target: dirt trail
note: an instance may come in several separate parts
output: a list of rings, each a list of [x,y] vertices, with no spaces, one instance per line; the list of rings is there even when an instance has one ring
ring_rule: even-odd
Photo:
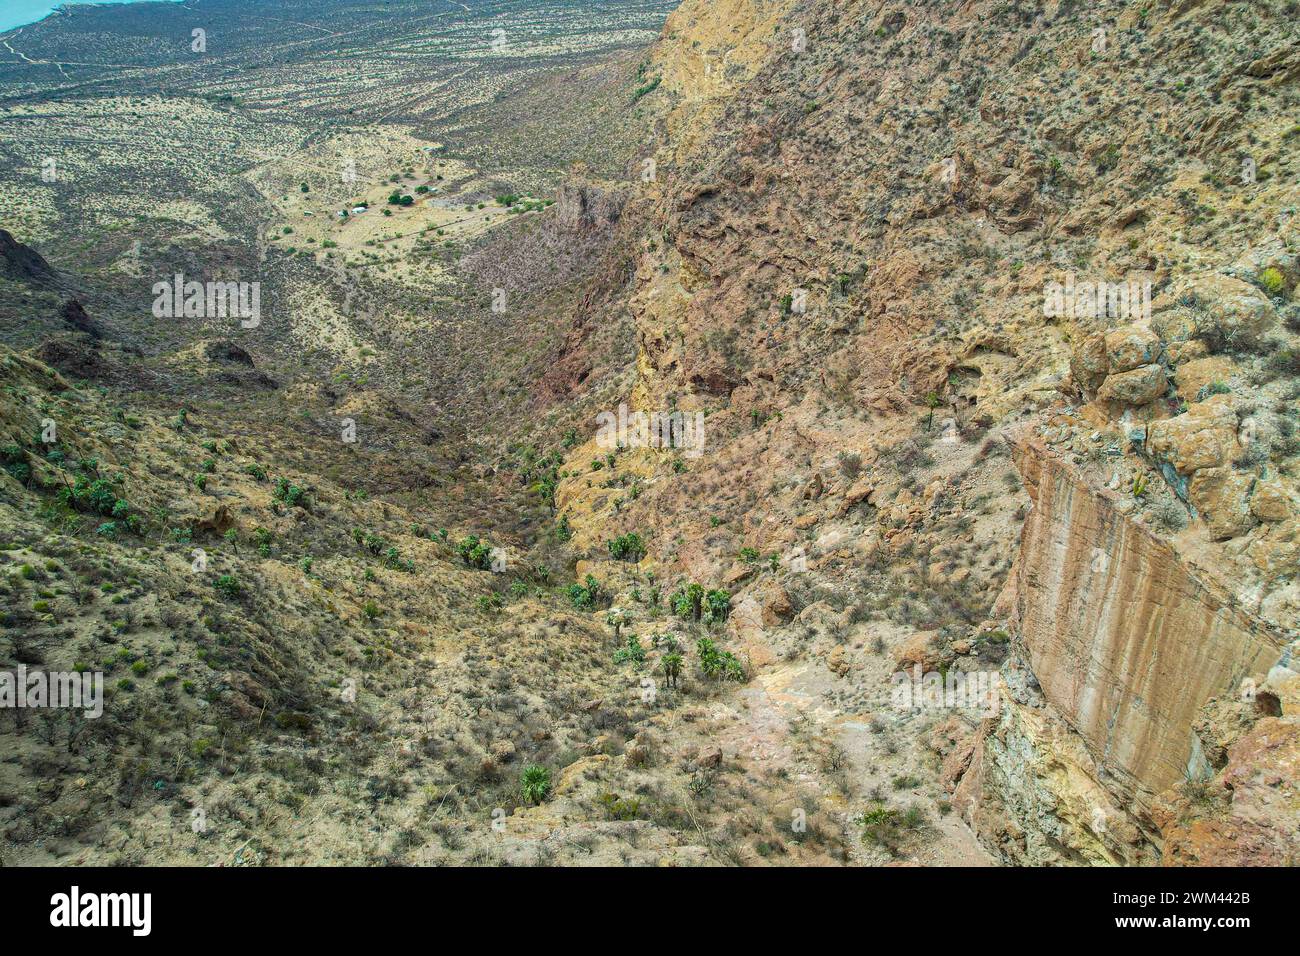
[[[879,862],[879,854],[862,844],[854,818],[883,793],[889,806],[916,802],[925,807],[932,829],[903,860],[928,865],[994,866],[968,826],[955,813],[939,813],[939,802],[948,796],[936,780],[933,757],[923,739],[934,718],[921,714],[900,714],[891,707],[889,678],[894,668],[890,654],[848,653],[852,665],[841,675],[832,671],[823,656],[809,652],[790,662],[782,661],[773,645],[777,635],[750,619],[741,629],[745,652],[755,672],[752,683],[737,693],[739,707],[719,744],[759,767],[789,768],[791,780],[818,792],[842,823],[854,862],[869,865]],[[821,766],[808,766],[807,751],[810,740],[821,744]],[[900,791],[893,788],[893,780],[904,775],[918,778],[919,784]],[[883,634],[888,645],[901,638],[899,634]]]

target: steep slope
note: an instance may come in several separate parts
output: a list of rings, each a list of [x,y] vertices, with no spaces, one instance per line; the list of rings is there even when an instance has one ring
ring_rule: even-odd
[[[624,217],[640,224],[641,251],[628,301],[638,332],[633,380],[619,396],[633,411],[702,413],[704,440],[686,451],[614,447],[595,438],[566,457],[556,504],[591,559],[619,532],[645,535],[650,552],[635,571],[593,561],[593,573],[634,600],[648,579],[734,590],[729,632],[772,694],[804,686],[785,708],[863,727],[841,738],[863,754],[850,806],[878,806],[880,771],[911,780],[922,757],[870,738],[874,721],[915,742],[934,717],[892,709],[880,656],[892,647],[897,667],[973,674],[1006,663],[1001,718],[933,755],[922,803],[936,807],[978,754],[958,802],[996,857],[1019,862],[1157,860],[1164,838],[1151,808],[1161,790],[1216,773],[1228,756],[1193,735],[1199,708],[1248,679],[1260,687],[1295,635],[1297,345],[1294,123],[1300,50],[1286,4],[1182,3],[1161,11],[1133,3],[1098,12],[1079,4],[686,3],[672,16],[653,61],[664,140]],[[1032,495],[1024,499],[995,433],[1024,420],[1016,457]],[[946,833],[929,859],[959,852],[960,834]],[[1295,821],[1294,790],[1268,810]],[[570,339],[562,362],[600,343]]]
[[[1166,6],[876,0],[686,0],[631,79],[631,60],[591,72],[622,105],[604,143],[648,142],[618,179],[613,158],[575,173],[550,206],[474,233],[451,255],[428,238],[385,254],[383,271],[438,258],[437,294],[375,275],[375,296],[337,306],[371,336],[319,382],[292,367],[325,367],[286,339],[262,351],[187,328],[144,351],[55,293],[28,253],[6,244],[5,335],[31,353],[2,352],[4,664],[104,669],[111,690],[104,718],[5,716],[0,811],[6,859],[56,861],[609,863],[1290,864],[1297,862],[1300,568],[1300,322],[1295,149],[1300,55],[1292,4],[1185,1]],[[285,257],[310,289],[330,257]],[[470,179],[475,218],[491,181]],[[292,194],[291,169],[268,180]]]
[[[615,662],[619,636],[567,599],[563,557],[546,543],[495,535],[474,549],[483,525],[461,525],[475,501],[512,497],[461,472],[445,487],[412,494],[407,470],[421,457],[418,429],[399,420],[363,437],[371,449],[362,453],[308,423],[321,409],[303,396],[286,396],[299,424],[284,422],[281,409],[252,424],[250,408],[197,401],[175,416],[75,386],[39,362],[0,347],[0,585],[6,673],[102,674],[97,706],[80,709],[7,707],[0,728],[0,823],[8,863],[202,864],[339,863],[717,863],[732,859],[733,833],[764,833],[799,804],[798,792],[741,776],[684,719],[717,691],[690,676],[647,697],[640,677]],[[837,830],[811,805],[798,837],[768,836],[772,854],[807,863],[839,855]],[[532,765],[552,774],[542,806],[524,797],[519,778]],[[403,496],[382,491],[388,481],[409,489]],[[737,808],[754,814],[741,830]]]

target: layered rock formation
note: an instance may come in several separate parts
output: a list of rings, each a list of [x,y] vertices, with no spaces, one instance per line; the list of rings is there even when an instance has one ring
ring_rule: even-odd
[[[1005,711],[987,726],[982,758],[964,784],[963,797],[981,829],[1014,861],[1030,863],[1053,862],[1061,857],[1086,862],[1139,862],[1153,859],[1162,838],[1151,811],[1161,793],[1183,782],[1209,779],[1215,769],[1193,727],[1203,707],[1214,698],[1262,683],[1288,647],[1287,630],[1246,609],[1226,581],[1208,569],[1192,567],[1168,540],[1130,517],[1132,505],[1121,493],[1090,483],[1083,472],[1054,452],[1031,426],[1012,432],[1015,456],[1035,505],[1026,521],[1008,598],[1024,671],[1010,671]]]
[[[1033,436],[1022,433],[1015,452],[1034,506],[1024,527],[1016,577],[1015,617],[1029,664],[1044,693],[1139,802],[1202,769],[1188,730],[1200,707],[1212,697],[1237,686],[1245,678],[1264,675],[1281,655],[1285,640],[1281,629],[1244,610],[1223,581],[1194,573],[1170,544],[1147,528],[1126,518],[1118,493],[1092,487]]]

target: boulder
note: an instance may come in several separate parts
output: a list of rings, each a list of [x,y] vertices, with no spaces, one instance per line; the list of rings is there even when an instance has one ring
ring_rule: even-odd
[[[1190,308],[1197,314],[1196,329],[1197,337],[1207,341],[1213,350],[1254,345],[1276,324],[1277,318],[1273,305],[1265,294],[1242,280],[1221,274],[1211,273],[1191,278],[1181,285],[1176,296],[1179,302]]]
[[[761,610],[761,620],[764,625],[770,627],[788,621],[793,616],[794,608],[792,600],[789,594],[783,586],[775,582],[770,582],[759,595]]]
[[[1190,500],[1204,518],[1215,540],[1226,540],[1244,533],[1258,522],[1251,512],[1250,493],[1255,480],[1252,476],[1236,472],[1228,467],[1202,469],[1197,471],[1190,484]]]
[[[894,661],[899,670],[908,670],[919,664],[923,673],[935,670],[938,666],[940,659],[940,652],[936,644],[937,632],[933,631],[918,632],[898,646],[894,652]]]
[[[1226,383],[1236,371],[1236,367],[1232,360],[1223,356],[1210,356],[1187,361],[1178,367],[1176,375],[1178,394],[1187,405],[1202,400],[1209,395],[1208,389],[1213,385]]]
[[[1147,364],[1130,370],[1111,374],[1106,378],[1097,393],[1097,398],[1102,401],[1116,402],[1132,406],[1139,406],[1147,404],[1161,397],[1169,388],[1164,368],[1157,364]]]
[[[1259,519],[1271,522],[1286,521],[1300,512],[1300,506],[1297,502],[1294,488],[1286,485],[1277,479],[1269,479],[1258,482],[1250,502],[1251,513]]]
[[[1146,442],[1149,451],[1159,459],[1171,463],[1180,474],[1189,475],[1199,469],[1217,467],[1233,460],[1239,450],[1237,438],[1237,416],[1224,396],[1214,396],[1206,401],[1192,405],[1186,413],[1177,417],[1153,422],[1148,426]]]
[[[1070,361],[1071,374],[1075,382],[1089,395],[1094,395],[1105,379],[1109,369],[1109,364],[1105,339],[1101,334],[1088,337],[1072,355]]]
[[[1285,521],[1269,524],[1264,529],[1265,533],[1251,542],[1247,552],[1253,564],[1268,579],[1274,579],[1300,570],[1300,519],[1293,518]]]
[[[724,586],[730,590],[755,574],[757,569],[754,564],[735,562],[723,576]]]
[[[1170,304],[1152,317],[1152,328],[1168,345],[1171,355],[1177,347],[1183,346],[1195,336],[1198,321],[1197,314],[1191,309],[1184,306]]]
[[[1160,338],[1148,328],[1135,325],[1129,325],[1111,331],[1105,334],[1104,341],[1111,373],[1128,371],[1156,362],[1160,354],[1161,346]]]

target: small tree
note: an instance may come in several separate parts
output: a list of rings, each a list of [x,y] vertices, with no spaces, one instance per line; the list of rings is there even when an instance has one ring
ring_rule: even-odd
[[[938,395],[932,391],[925,396],[925,403],[929,410],[926,426],[927,433],[931,429],[934,413],[940,403]]]
[[[616,651],[614,658],[614,664],[620,664],[630,661],[636,664],[644,663],[646,656],[646,651],[635,634],[629,634],[625,646]]]
[[[697,643],[697,653],[702,671],[707,678],[718,680],[730,680],[743,681],[745,676],[743,668],[739,661],[731,652],[720,650],[710,638],[701,638]]]
[[[621,628],[631,623],[630,617],[624,612],[617,609],[612,609],[607,615],[606,620],[606,624],[614,628],[614,635],[616,642],[621,638]]]
[[[726,621],[729,615],[730,607],[730,595],[728,591],[715,589],[708,592],[705,598],[704,613],[704,619],[710,623],[720,623]]]
[[[701,620],[705,590],[700,584],[691,583],[674,593],[672,600],[673,611],[680,617],[696,621]]]
[[[661,660],[666,685],[670,687],[676,687],[680,676],[684,657],[678,652],[672,652],[664,655]]]
[[[646,555],[646,547],[640,535],[635,532],[630,532],[607,541],[607,547],[610,553],[615,559],[633,562],[639,561]]]

